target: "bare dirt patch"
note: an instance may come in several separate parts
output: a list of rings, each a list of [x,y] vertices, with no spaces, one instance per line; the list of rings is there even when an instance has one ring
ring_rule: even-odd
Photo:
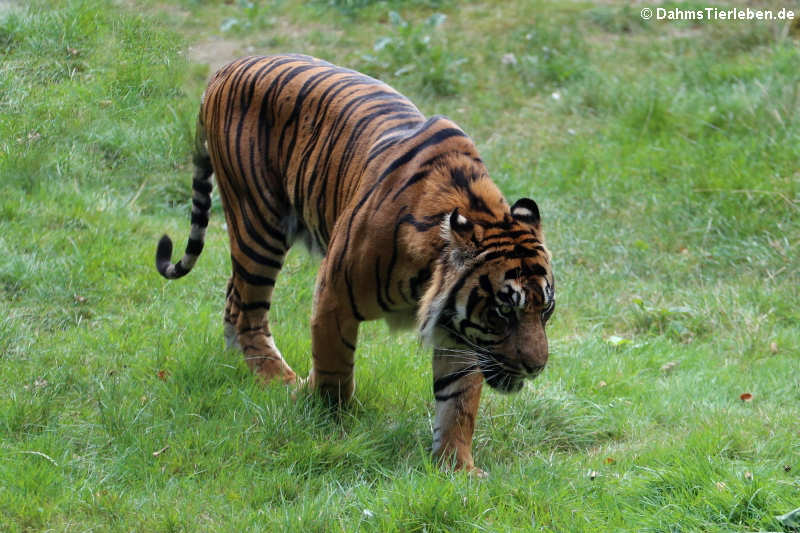
[[[221,67],[231,61],[241,56],[253,53],[253,47],[248,45],[243,41],[219,38],[215,38],[192,45],[188,49],[188,57],[191,61],[202,64],[207,64],[211,73],[215,72]]]

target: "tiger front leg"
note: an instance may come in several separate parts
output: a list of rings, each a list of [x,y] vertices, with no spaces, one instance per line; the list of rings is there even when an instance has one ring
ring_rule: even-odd
[[[453,466],[455,470],[464,470],[479,477],[486,477],[486,472],[474,466],[471,449],[476,417],[479,405],[483,379],[482,373],[472,364],[463,360],[460,354],[451,354],[444,350],[434,350],[433,367],[435,407],[435,417],[433,431],[433,453],[444,466]]]
[[[333,403],[343,403],[351,399],[355,388],[354,373],[354,354],[360,320],[354,316],[352,309],[347,306],[348,297],[337,292],[336,284],[327,284],[324,264],[318,278],[311,326],[312,340],[312,365],[307,382],[308,386],[318,392]]]

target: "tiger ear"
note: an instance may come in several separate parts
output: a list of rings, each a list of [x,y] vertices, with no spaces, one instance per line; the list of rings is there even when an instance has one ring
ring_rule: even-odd
[[[511,214],[514,219],[519,222],[530,226],[537,227],[540,222],[540,216],[538,206],[532,199],[526,198],[518,199],[511,208]]]
[[[475,225],[455,208],[445,219],[443,226],[443,237],[448,242],[452,260],[458,263],[462,263],[474,254],[476,248],[475,229]]]

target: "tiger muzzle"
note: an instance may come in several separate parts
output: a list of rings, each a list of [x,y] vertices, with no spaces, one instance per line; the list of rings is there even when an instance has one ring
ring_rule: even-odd
[[[530,322],[526,324],[522,324],[515,334],[498,351],[493,358],[492,364],[483,365],[481,369],[488,384],[493,388],[501,392],[510,393],[520,391],[525,379],[535,379],[544,369],[548,360],[548,344],[543,325],[539,322]]]

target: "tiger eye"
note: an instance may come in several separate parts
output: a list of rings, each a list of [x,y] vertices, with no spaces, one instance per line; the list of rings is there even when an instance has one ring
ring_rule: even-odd
[[[512,312],[512,308],[508,305],[503,304],[499,308],[499,312],[504,315],[508,315]]]

